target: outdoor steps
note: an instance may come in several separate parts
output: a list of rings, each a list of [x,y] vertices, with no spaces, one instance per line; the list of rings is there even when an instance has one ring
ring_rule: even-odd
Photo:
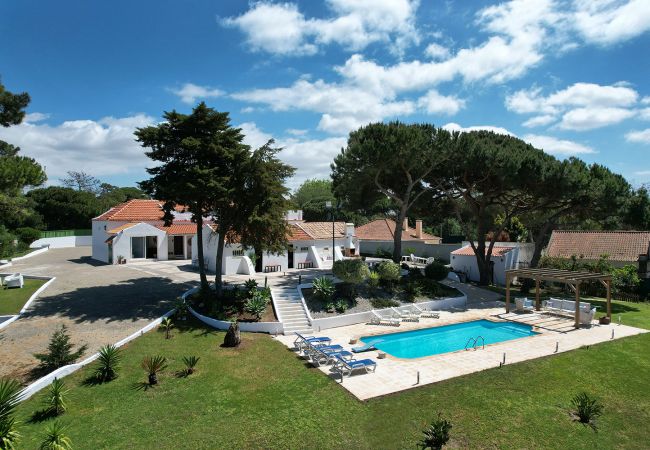
[[[272,288],[272,293],[279,318],[283,324],[284,332],[285,335],[297,332],[303,333],[312,333],[313,331],[300,297],[295,286],[287,287],[283,286]]]

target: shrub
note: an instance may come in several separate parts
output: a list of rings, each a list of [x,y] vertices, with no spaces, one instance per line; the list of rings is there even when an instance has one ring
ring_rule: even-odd
[[[352,284],[358,284],[362,282],[368,277],[370,272],[366,264],[361,259],[347,259],[345,260],[339,260],[334,262],[332,270],[333,274],[344,282]]]
[[[195,372],[195,368],[200,358],[196,356],[185,356],[187,357],[183,357],[183,362],[185,365],[185,374],[189,375],[194,373]]]
[[[188,310],[188,306],[185,300],[179,297],[176,301],[174,306],[175,310],[175,315],[181,319],[184,320],[187,316]]]
[[[70,342],[70,337],[67,333],[67,328],[64,324],[59,329],[54,332],[48,345],[47,353],[33,355],[40,361],[39,369],[47,371],[52,371],[64,366],[75,362],[87,349],[87,345],[80,346],[78,350],[73,352],[73,346]]]
[[[113,345],[107,345],[100,348],[98,360],[98,365],[95,371],[95,378],[102,382],[111,381],[117,377],[117,371],[121,358],[120,349]]]
[[[43,440],[39,448],[41,450],[72,450],[71,439],[64,434],[66,427],[62,425],[56,420],[54,423],[47,427]]]
[[[333,282],[330,278],[324,277],[320,277],[313,280],[313,293],[316,298],[323,302],[329,302],[333,297],[335,290],[335,286]]]
[[[444,280],[447,276],[450,270],[446,266],[438,262],[434,261],[430,263],[425,267],[425,276],[430,279],[437,281]]]
[[[244,287],[248,295],[248,298],[251,298],[254,294],[255,291],[257,291],[258,284],[256,280],[251,278],[246,281],[245,280]]]
[[[380,258],[392,258],[392,251],[390,250],[385,249],[381,247],[378,247],[375,251],[375,257]]]
[[[163,318],[159,328],[165,332],[165,338],[170,340],[171,336],[171,331],[173,327],[173,323],[169,317],[165,318]]]
[[[399,302],[396,301],[396,300],[384,298],[372,298],[370,300],[372,307],[377,309],[393,307],[399,306]]]
[[[452,425],[448,420],[441,418],[440,413],[438,416],[424,432],[423,432],[425,436],[421,443],[422,448],[425,449],[440,450],[448,441],[450,437],[449,435]]]
[[[342,299],[339,299],[335,304],[335,308],[336,312],[340,313],[344,313],[348,308],[348,304],[346,300]]]
[[[423,278],[423,274],[421,269],[418,267],[408,267],[408,275],[409,279],[413,279],[414,280]]]
[[[167,367],[167,362],[166,358],[160,355],[150,356],[143,358],[142,363],[142,368],[147,372],[148,378],[148,383],[152,386],[158,383],[157,374],[163,370]]]
[[[326,312],[334,312],[336,307],[334,302],[332,301],[325,303],[325,308]]]
[[[65,400],[65,396],[70,391],[65,388],[65,382],[59,378],[55,378],[51,385],[45,398],[45,409],[47,413],[57,416],[64,413],[67,408]]]
[[[407,300],[412,302],[413,301],[422,294],[422,290],[417,283],[418,282],[410,281],[404,285],[404,294]]]
[[[4,378],[0,380],[0,448],[4,448],[11,449],[18,440],[20,436],[17,431],[16,422],[14,416],[15,410],[19,402],[19,399],[22,389],[20,385],[17,381]]]
[[[41,231],[34,228],[26,227],[21,228],[16,228],[15,232],[19,240],[28,245],[37,240],[41,238]]]
[[[399,280],[401,271],[400,266],[396,263],[392,261],[383,261],[378,264],[376,270],[381,280],[390,284],[394,283],[395,281]]]
[[[368,280],[368,285],[373,292],[379,287],[380,280],[380,276],[379,275],[376,271],[372,271],[369,275]]]
[[[591,423],[596,418],[602,414],[603,406],[598,400],[589,396],[586,392],[582,392],[573,397],[572,404],[575,409],[575,413],[578,419],[582,423]]]
[[[254,294],[246,303],[244,307],[245,311],[255,316],[258,321],[260,320],[266,309],[268,303],[268,299],[260,292],[256,290]]]

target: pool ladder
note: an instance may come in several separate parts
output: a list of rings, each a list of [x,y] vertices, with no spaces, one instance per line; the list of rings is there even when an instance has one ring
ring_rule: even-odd
[[[467,349],[472,348],[476,351],[480,339],[480,341],[484,350],[485,346],[484,338],[480,335],[475,338],[471,337],[470,337],[467,342],[465,346],[465,350],[469,350]]]

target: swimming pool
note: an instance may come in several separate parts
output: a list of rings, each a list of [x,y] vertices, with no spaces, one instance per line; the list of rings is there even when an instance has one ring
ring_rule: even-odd
[[[473,321],[417,330],[373,336],[367,336],[360,339],[363,344],[373,344],[376,349],[399,358],[416,358],[451,352],[464,349],[467,342],[470,338],[476,338],[482,336],[486,345],[540,334],[533,331],[531,325],[507,322],[493,322],[489,320],[477,320]],[[479,340],[479,346],[483,343]]]

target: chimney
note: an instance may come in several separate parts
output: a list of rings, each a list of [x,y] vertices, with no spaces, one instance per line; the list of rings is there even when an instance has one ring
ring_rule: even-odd
[[[422,225],[422,221],[423,220],[419,219],[417,220],[416,221],[416,238],[421,239],[422,239],[423,235]]]
[[[406,216],[403,221],[403,229],[404,231],[408,231],[408,219]]]

